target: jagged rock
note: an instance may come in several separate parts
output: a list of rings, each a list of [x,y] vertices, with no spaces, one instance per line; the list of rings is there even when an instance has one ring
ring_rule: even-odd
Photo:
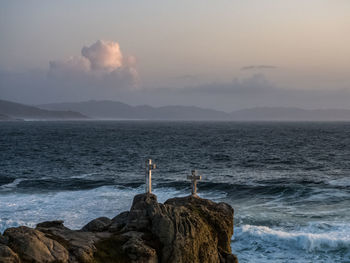
[[[88,263],[93,261],[94,254],[96,251],[95,243],[101,239],[109,237],[108,233],[104,235],[98,236],[91,232],[87,232],[77,231],[71,230],[63,226],[44,227],[40,227],[39,223],[36,229],[45,234],[45,236],[62,244],[70,253],[70,258],[69,262],[77,262]]]
[[[112,223],[111,219],[110,219],[106,217],[101,217],[91,221],[82,228],[82,231],[99,232],[101,232],[106,231],[111,224]]]
[[[153,194],[139,194],[134,197],[133,203],[130,211],[128,215],[127,228],[133,230],[138,230],[149,229],[151,226],[151,220],[153,216],[160,213],[160,209],[159,204],[157,201],[157,197]]]
[[[3,244],[0,244],[0,262],[3,263],[20,263],[19,257],[7,246]]]
[[[23,262],[38,262],[36,263],[61,262],[63,263],[68,262],[69,253],[61,244],[56,241],[46,237],[42,232],[26,227],[22,226],[20,227],[7,229],[4,233],[4,236],[8,237],[8,246],[15,252],[16,252]]]
[[[198,215],[201,219],[203,224],[203,228],[207,228],[208,233],[216,233],[213,238],[217,244],[217,248],[220,254],[231,254],[231,248],[230,244],[233,233],[233,214],[234,212],[232,207],[225,203],[221,203],[217,204],[210,200],[200,198],[193,196],[188,196],[190,197],[168,199],[165,203],[165,205],[171,205],[177,207],[184,207],[188,209],[190,213]],[[197,242],[198,236],[195,235],[193,242]],[[197,225],[197,229],[202,228]],[[187,225],[188,228],[192,226]],[[210,242],[209,240],[206,241]]]
[[[127,228],[141,231],[146,229],[158,238],[162,245],[161,252],[161,262],[228,262],[231,255],[230,239],[233,233],[233,209],[228,205],[224,203],[218,204],[208,200],[192,196],[181,198],[176,198],[168,200],[165,204],[159,204],[155,195],[151,194],[144,194],[135,196],[133,204],[129,214]]]
[[[124,212],[118,215],[111,220],[104,217],[95,219],[78,231],[71,230],[64,226],[62,221],[51,221],[38,224],[35,230],[25,227],[11,228],[6,230],[3,238],[0,234],[0,262],[22,263],[31,262],[57,262],[107,263],[111,262],[122,263],[126,262],[139,263],[188,263],[236,263],[237,259],[231,252],[230,242],[233,231],[233,209],[225,203],[219,203],[193,196],[170,199],[163,204],[157,202],[157,197],[152,194],[141,194],[135,196],[130,211]]]
[[[122,249],[128,256],[133,262],[142,263],[157,263],[158,261],[157,253],[155,249],[147,245],[142,238],[143,234],[143,233],[131,231],[123,234],[123,236],[128,238],[128,241],[123,244]]]

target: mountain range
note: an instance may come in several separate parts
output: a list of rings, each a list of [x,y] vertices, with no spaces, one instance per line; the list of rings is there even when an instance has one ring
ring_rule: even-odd
[[[123,103],[115,101],[96,101],[93,100],[89,101],[74,103],[60,103],[39,105],[41,108],[53,110],[69,110],[76,111],[93,118],[102,119],[138,119],[161,120],[216,120],[239,121],[350,121],[350,110],[344,109],[320,109],[310,110],[288,107],[261,107],[239,110],[229,113],[222,111],[208,109],[192,106],[172,106],[154,107],[145,105],[141,106],[133,106]]]
[[[220,111],[190,106],[174,106],[154,107],[146,105],[138,106],[132,106],[124,103],[113,101],[85,101],[87,102],[69,103],[63,103],[39,105],[40,108],[54,110],[70,110],[79,112],[87,116],[97,119],[134,119],[165,120],[230,120],[230,114]]]
[[[0,100],[0,120],[4,121],[5,120],[20,120],[24,119],[35,120],[71,120],[86,119],[88,118],[81,113],[67,110],[52,110],[42,109],[37,107],[4,100]]]
[[[3,100],[0,100],[0,120],[26,119],[55,120],[90,119],[147,120],[192,120],[203,121],[207,120],[228,121],[350,121],[350,110],[346,109],[317,109],[311,110],[288,107],[261,107],[239,110],[228,113],[223,111],[208,109],[192,106],[172,106],[154,107],[146,105],[138,106],[132,106],[121,102],[113,101],[96,101],[94,100],[82,102],[56,103],[31,106]]]

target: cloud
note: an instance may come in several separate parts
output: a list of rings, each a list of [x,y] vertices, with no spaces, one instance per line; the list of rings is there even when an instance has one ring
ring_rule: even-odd
[[[250,66],[245,66],[240,69],[244,71],[247,70],[260,70],[271,69],[275,69],[278,67],[271,65],[248,65]]]
[[[57,76],[73,76],[78,73],[88,73],[90,70],[90,61],[87,59],[83,57],[77,56],[73,56],[63,61],[50,61],[49,64],[49,68],[51,73]]]
[[[72,56],[67,59],[63,60],[50,61],[48,76],[56,81],[61,81],[63,86],[69,86],[90,85],[103,88],[104,87],[122,89],[134,88],[138,86],[139,82],[138,73],[136,67],[136,59],[132,56],[123,56],[118,42],[99,40],[89,46],[84,46],[81,51],[82,56]]]
[[[121,52],[119,44],[117,42],[109,41],[98,40],[97,42],[88,47],[83,47],[81,51],[82,56],[86,58],[90,61],[92,71],[93,70],[105,70],[110,72],[117,69],[123,65],[123,56]]]

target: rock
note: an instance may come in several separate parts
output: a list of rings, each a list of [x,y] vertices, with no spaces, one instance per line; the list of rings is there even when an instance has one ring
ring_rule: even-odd
[[[157,197],[153,194],[139,194],[134,197],[133,203],[130,211],[128,215],[127,225],[128,229],[134,230],[138,230],[149,229],[151,226],[151,220],[154,215],[159,214],[160,210],[159,204],[157,201]]]
[[[56,220],[54,221],[47,221],[37,224],[37,229],[38,227],[41,228],[39,227],[47,228],[52,227],[61,228],[65,228],[64,224],[63,226],[64,221],[60,220]]]
[[[2,235],[1,234],[0,232],[0,244],[8,245],[7,244],[8,242],[8,238],[7,238]]]
[[[82,231],[99,232],[101,232],[106,231],[111,224],[112,222],[109,218],[105,217],[101,217],[91,221],[82,228]]]
[[[232,207],[225,203],[221,203],[217,204],[210,200],[199,198],[200,197],[189,196],[189,197],[168,199],[165,203],[165,205],[171,205],[177,207],[185,207],[193,213],[197,214],[203,221],[205,226],[209,226],[208,232],[216,233],[215,241],[217,240],[218,245],[218,249],[220,253],[231,254],[231,248],[230,244],[233,233],[233,217],[234,211]]]
[[[3,263],[20,263],[19,257],[7,246],[3,244],[0,244],[0,262]]]
[[[109,231],[112,232],[116,232],[120,231],[123,227],[125,227],[128,221],[129,213],[129,211],[126,211],[121,213],[112,219],[112,222],[110,226],[109,227]]]
[[[158,256],[157,250],[160,247],[154,247],[152,242],[148,242],[147,238],[144,233],[136,231],[129,231],[122,233],[114,234],[110,237],[102,240],[96,244],[97,250],[94,256],[95,262],[102,263],[108,262],[129,263],[159,263]]]
[[[97,249],[94,255],[94,262],[99,263],[115,262],[122,263],[129,263],[132,261],[131,260],[127,254],[123,249],[123,245],[127,242],[128,238],[124,236],[120,235],[113,235],[109,238],[100,240],[100,241],[96,243],[96,249]]]
[[[68,252],[61,244],[54,240],[47,238],[42,232],[26,227],[22,226],[20,227],[7,229],[4,233],[4,236],[8,237],[8,246],[15,252],[16,252],[23,262],[36,262],[38,263],[59,262],[63,263],[68,262]]]
[[[158,259],[156,250],[153,248],[147,245],[142,238],[143,234],[144,233],[130,231],[123,234],[123,236],[128,238],[128,241],[123,244],[122,249],[128,256],[133,262],[137,262],[141,263],[145,262],[150,263],[158,263]]]
[[[141,194],[135,196],[130,211],[124,212],[111,219],[105,217],[101,217],[91,221],[80,230],[71,230],[64,226],[62,221],[50,221],[41,223],[34,229],[26,227],[10,228],[5,231],[4,236],[0,236],[0,262],[11,262],[15,263],[38,262],[106,263],[111,262],[124,263],[188,263],[238,263],[237,258],[231,252],[231,237],[233,233],[233,208],[226,203],[216,203],[206,199],[192,196],[170,199],[163,204],[158,203],[156,195],[151,194]]]
[[[93,261],[94,254],[96,251],[95,243],[101,239],[101,238],[95,234],[91,232],[87,232],[77,231],[71,230],[65,227],[37,227],[37,231],[38,230],[45,234],[45,236],[62,244],[70,253],[70,258],[69,262],[80,262],[87,263]],[[102,235],[102,238],[105,238],[109,237],[109,235]]]
[[[142,194],[135,197],[128,219],[127,228],[139,231],[149,231],[158,238],[162,246],[159,252],[161,255],[161,262],[230,262],[231,251],[230,242],[233,231],[233,210],[229,205],[222,203],[218,204],[211,201],[192,196],[181,198],[176,198],[168,200],[165,204],[159,204],[155,195],[151,194]]]

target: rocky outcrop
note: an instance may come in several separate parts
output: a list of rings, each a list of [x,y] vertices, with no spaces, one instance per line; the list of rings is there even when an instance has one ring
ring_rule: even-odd
[[[45,234],[40,231],[23,226],[16,228],[10,228],[5,231],[4,236],[8,238],[7,246],[11,248],[18,256],[23,262],[68,262],[68,251],[58,242],[45,236]]]
[[[135,197],[130,211],[124,212],[111,219],[104,217],[98,218],[90,222],[80,230],[71,230],[65,227],[62,221],[56,221],[44,222],[37,225],[36,230],[26,227],[10,228],[5,231],[3,236],[0,236],[0,262],[27,262],[51,263],[63,262],[102,263],[114,262],[155,263],[159,262],[182,263],[216,262],[221,263],[237,262],[236,256],[232,255],[230,243],[233,232],[233,209],[226,203],[216,203],[209,200],[193,196],[170,199],[163,204],[157,202],[157,197],[152,194],[140,194]]]

